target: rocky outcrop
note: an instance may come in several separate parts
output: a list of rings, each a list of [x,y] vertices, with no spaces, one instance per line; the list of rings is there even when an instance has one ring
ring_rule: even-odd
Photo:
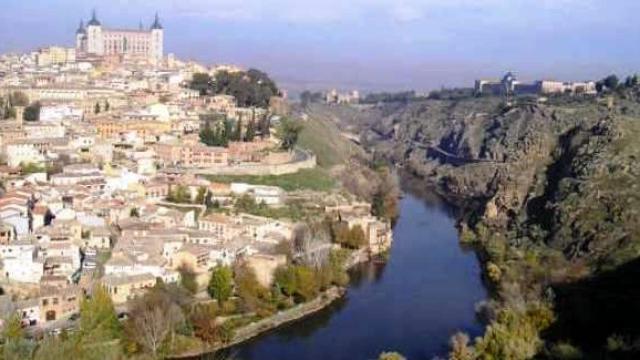
[[[499,98],[471,98],[465,100],[447,101],[430,100],[386,107],[358,109],[357,122],[336,116],[337,122],[360,134],[364,144],[383,156],[435,185],[440,193],[463,207],[469,221],[482,220],[484,224],[509,231],[514,243],[538,242],[564,252],[568,258],[588,257],[595,264],[617,251],[619,243],[636,230],[623,224],[628,210],[619,210],[615,203],[596,206],[589,197],[602,200],[607,197],[625,202],[630,201],[603,190],[602,185],[636,173],[635,151],[625,147],[638,132],[633,121],[621,114],[640,113],[640,107],[636,101],[619,99],[612,109],[593,99],[557,100],[548,104],[522,103],[506,107]],[[623,229],[615,240],[596,239],[603,224],[619,225]]]

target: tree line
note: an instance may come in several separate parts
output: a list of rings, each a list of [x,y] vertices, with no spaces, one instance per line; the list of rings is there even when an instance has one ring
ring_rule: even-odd
[[[11,119],[16,117],[15,107],[18,106],[24,107],[23,119],[26,121],[38,121],[40,117],[41,103],[37,101],[29,104],[29,100],[26,94],[20,91],[15,91],[5,98],[0,98],[0,119]]]
[[[201,129],[199,135],[201,142],[209,146],[227,147],[230,141],[235,141],[252,142],[258,134],[259,131],[260,134],[268,133],[268,120],[266,119],[257,123],[252,119],[244,127],[242,120],[238,119],[235,122],[225,118],[224,120],[218,122],[212,126],[210,121],[206,121],[203,129]],[[266,126],[267,130],[264,129]]]
[[[192,80],[189,84],[189,87],[200,92],[201,96],[222,94],[234,96],[239,106],[244,107],[256,106],[254,107],[268,108],[271,97],[278,96],[280,92],[275,82],[264,72],[255,69],[251,69],[247,71],[236,72],[220,71],[213,77],[207,73],[198,73],[194,74]]]

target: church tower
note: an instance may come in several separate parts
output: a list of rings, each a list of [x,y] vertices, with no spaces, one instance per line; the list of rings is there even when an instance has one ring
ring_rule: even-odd
[[[102,27],[100,22],[98,21],[95,10],[93,9],[92,18],[89,22],[86,30],[87,34],[87,52],[91,54],[100,55],[104,55],[104,41],[102,33]]]
[[[163,42],[163,28],[159,20],[158,14],[156,13],[154,22],[151,27],[151,51],[150,56],[155,64],[158,65],[162,61],[164,49]]]

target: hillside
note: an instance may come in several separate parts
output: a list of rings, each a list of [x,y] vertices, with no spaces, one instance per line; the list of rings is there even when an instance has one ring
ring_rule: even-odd
[[[459,100],[430,100],[379,107],[359,117],[366,120],[356,122],[346,116],[341,126],[356,128],[367,145],[410,172],[422,178],[463,209],[461,220],[462,239],[477,246],[496,298],[483,311],[491,322],[484,339],[476,340],[472,350],[478,356],[491,355],[500,358],[557,357],[559,352],[572,352],[593,358],[635,356],[640,327],[635,324],[640,310],[634,288],[623,291],[624,275],[640,255],[640,196],[638,192],[640,116],[637,88],[604,98],[551,98],[545,105],[523,100],[509,107],[498,98],[471,98]],[[605,293],[609,311],[606,317],[597,315]],[[590,290],[585,292],[582,284],[589,284]]]
[[[356,156],[361,157],[364,153],[361,147],[360,147],[342,135],[342,130],[338,127],[339,123],[335,119],[328,116],[327,112],[322,111],[316,107],[311,107],[298,111],[298,116],[303,119],[303,128],[299,140],[299,145],[314,152],[317,156],[319,165],[325,168],[330,168],[337,165],[346,163],[352,157]]]

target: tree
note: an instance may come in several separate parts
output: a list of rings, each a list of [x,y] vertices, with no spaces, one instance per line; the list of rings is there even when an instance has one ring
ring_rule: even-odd
[[[178,270],[181,276],[180,282],[181,286],[187,290],[192,294],[196,294],[198,290],[198,286],[195,273],[192,269],[188,267],[183,265]]]
[[[207,122],[204,128],[200,131],[199,135],[200,139],[201,142],[208,146],[213,146],[215,145],[217,141],[216,139],[216,135],[214,131],[211,127],[209,123],[210,122]]]
[[[160,289],[153,289],[142,297],[134,300],[130,307],[130,316],[125,325],[125,329],[126,339],[135,343],[142,347],[146,351],[151,353],[154,358],[158,357],[159,351],[167,339],[174,337],[176,330],[185,325],[185,319],[181,309],[165,292]]]
[[[381,353],[378,359],[379,360],[406,360],[406,358],[400,354],[396,352],[385,352]]]
[[[217,314],[217,308],[211,304],[201,304],[194,307],[190,315],[190,320],[193,327],[194,336],[206,343],[211,344],[218,340],[220,336],[219,326],[216,320]]]
[[[200,90],[203,95],[210,92],[217,94],[225,94],[234,96],[239,106],[246,107],[260,107],[264,108],[268,107],[270,98],[280,93],[274,81],[265,73],[255,69],[251,69],[246,72],[234,72],[220,71],[215,74],[215,79],[212,81],[203,75],[194,74],[194,78],[190,85],[192,89]]]
[[[218,266],[212,270],[211,278],[208,285],[207,290],[212,299],[216,299],[219,303],[223,303],[231,296],[233,287],[233,275],[232,271],[229,267],[225,266]]]
[[[316,297],[320,288],[315,275],[314,270],[308,267],[300,266],[295,267],[296,272],[297,294],[301,297],[303,301],[308,301]]]
[[[265,116],[260,119],[258,123],[258,130],[260,133],[261,138],[265,138],[270,136],[270,118]]]
[[[283,118],[280,123],[278,130],[278,136],[280,140],[282,149],[290,151],[295,147],[298,141],[299,135],[303,128],[302,124],[286,118]]]
[[[348,256],[348,252],[345,250],[332,250],[329,256],[328,262],[327,266],[331,274],[331,283],[340,286],[346,286],[349,281],[349,276],[346,270],[345,265]]]
[[[234,279],[237,294],[242,301],[243,310],[246,312],[254,312],[259,310],[262,304],[262,301],[267,299],[268,290],[261,285],[258,281],[254,271],[249,267],[245,265],[241,265],[236,269]]]
[[[323,94],[320,92],[311,92],[307,90],[304,90],[300,95],[300,99],[302,106],[306,106],[312,103],[317,103],[321,102],[323,98]]]
[[[110,341],[118,338],[121,332],[121,325],[118,320],[113,303],[110,296],[102,286],[95,286],[92,292],[91,297],[82,301],[80,309],[80,316],[79,337],[81,344],[92,344]]]
[[[27,121],[38,121],[40,117],[40,114],[41,106],[40,102],[36,102],[24,108],[24,120]]]
[[[603,79],[603,83],[605,87],[611,90],[615,90],[618,87],[619,83],[619,78],[615,75],[610,75]]]
[[[241,141],[242,139],[242,121],[243,120],[239,119],[236,121],[236,125],[235,130],[230,138],[234,141]]]
[[[238,212],[253,213],[255,212],[258,206],[258,205],[255,200],[251,195],[245,193],[236,199],[235,206],[235,208]]]
[[[274,282],[284,295],[291,297],[295,297],[302,301],[307,301],[313,299],[318,293],[320,285],[317,280],[314,270],[309,267],[303,266],[287,266],[278,268],[275,273]]]
[[[17,313],[14,313],[9,318],[5,320],[6,325],[3,328],[2,332],[2,336],[3,340],[7,342],[12,341],[16,341],[24,338],[25,333],[21,325],[21,320]]]
[[[366,244],[366,240],[364,231],[361,226],[357,225],[350,229],[350,231],[349,242],[346,244],[352,248],[357,249],[358,249],[362,247]]]
[[[214,208],[215,203],[212,200],[212,193],[209,191],[207,191],[205,196],[204,203],[204,204],[208,210],[209,209]],[[218,206],[219,208],[219,204],[218,202]]]
[[[177,203],[191,203],[191,195],[187,187],[183,185],[177,185],[175,188],[170,190],[167,197],[167,201]]]
[[[248,124],[247,127],[244,138],[245,143],[246,142],[251,142],[254,140],[255,136],[256,129],[254,128],[256,127],[255,120],[252,119]]]
[[[0,352],[3,360],[18,360],[31,358],[35,345],[35,343],[25,338],[25,333],[22,327],[21,319],[17,313],[13,313],[9,318],[5,319],[5,324],[2,331],[2,337],[4,344]]]
[[[194,73],[192,79],[189,85],[191,89],[199,91],[201,96],[207,95],[210,91],[213,85],[211,76],[206,73]]]
[[[198,188],[198,192],[196,197],[195,199],[195,203],[200,204],[204,204],[205,202],[205,200],[208,194],[207,188],[203,186],[202,186]]]
[[[217,145],[227,147],[228,145],[229,140],[231,140],[233,136],[233,124],[231,120],[227,119],[225,119],[223,123],[223,126],[222,131],[220,137],[220,143]]]
[[[96,102],[95,106],[94,107],[94,114],[99,114],[101,112],[101,108],[99,102]]]
[[[457,333],[451,338],[450,343],[450,347],[449,360],[474,360],[475,358],[473,350],[469,345],[469,338],[466,334],[462,333]]]

